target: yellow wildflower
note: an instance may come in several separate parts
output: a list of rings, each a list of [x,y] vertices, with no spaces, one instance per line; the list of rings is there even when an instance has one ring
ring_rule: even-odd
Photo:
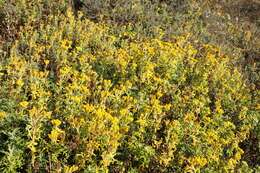
[[[82,99],[82,97],[80,96],[71,96],[71,100],[76,103],[80,103]]]
[[[202,167],[206,165],[207,161],[205,158],[198,156],[192,159],[192,163],[195,165],[198,165]]]
[[[62,130],[58,128],[54,128],[51,132],[52,133],[48,134],[48,136],[51,140],[51,141],[55,143],[58,142],[59,139],[58,139],[62,133],[63,134],[64,134],[64,130],[63,132]]]
[[[24,84],[24,82],[20,79],[18,79],[16,83],[18,86],[23,86]]]
[[[3,119],[6,115],[6,113],[2,111],[0,113],[0,119]]]
[[[19,103],[21,107],[22,106],[23,108],[27,108],[27,107],[29,103],[27,101],[23,101]]]
[[[57,119],[55,119],[51,121],[52,124],[57,127],[61,124],[61,121]]]
[[[70,46],[71,42],[67,40],[62,40],[61,43],[61,48],[64,48],[62,49],[67,50]]]
[[[44,60],[45,65],[48,65],[49,64],[49,60]]]

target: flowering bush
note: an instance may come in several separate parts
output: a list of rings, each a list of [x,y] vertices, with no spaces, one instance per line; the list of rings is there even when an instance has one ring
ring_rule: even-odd
[[[187,37],[176,37],[173,42],[168,42],[157,39],[129,40],[132,33],[126,33],[122,35],[114,35],[106,25],[93,23],[87,19],[83,19],[81,13],[76,19],[70,9],[61,13],[48,14],[44,20],[31,21],[32,25],[25,24],[10,49],[10,53],[0,60],[0,151],[0,171],[5,172],[147,172],[221,172],[244,171],[249,170],[246,162],[240,162],[243,154],[240,144],[248,138],[256,113],[249,90],[238,68],[234,67],[229,57],[221,54],[219,48],[209,45],[204,45],[196,48],[189,42]]]

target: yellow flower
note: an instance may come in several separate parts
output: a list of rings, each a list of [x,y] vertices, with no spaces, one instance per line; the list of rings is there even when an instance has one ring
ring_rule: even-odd
[[[51,140],[51,141],[55,143],[58,142],[58,138],[59,138],[61,134],[64,134],[64,130],[63,132],[62,130],[58,128],[54,128],[51,132],[52,133],[48,134],[48,136]]]
[[[57,127],[61,124],[61,121],[57,119],[55,119],[51,121],[52,124]]]
[[[80,103],[82,99],[82,97],[80,96],[71,96],[71,100],[76,103]]]
[[[205,158],[198,156],[194,158],[193,157],[192,162],[193,164],[198,165],[202,167],[206,165],[207,164],[207,160]]]
[[[18,79],[16,83],[18,86],[23,86],[24,84],[24,82],[20,79]]]
[[[27,107],[29,103],[27,101],[23,101],[19,103],[21,107],[22,106],[23,108],[27,108]]]
[[[4,112],[0,112],[0,119],[3,119],[6,115],[6,113]]]
[[[48,60],[44,60],[45,65],[48,65],[50,61]]]
[[[71,43],[71,41],[66,40],[62,40],[61,43],[61,49],[62,47],[65,51],[66,50],[70,47]]]

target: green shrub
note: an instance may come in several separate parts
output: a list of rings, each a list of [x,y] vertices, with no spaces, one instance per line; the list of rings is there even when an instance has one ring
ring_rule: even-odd
[[[212,44],[217,45],[220,49],[231,57],[233,63],[241,70],[250,90],[251,96],[255,108],[259,102],[259,70],[260,65],[259,61],[260,49],[259,40],[260,36],[259,23],[258,19],[260,6],[259,2],[252,0],[225,1],[213,0],[209,1],[177,0],[164,1],[158,0],[139,0],[131,1],[127,0],[113,1],[104,0],[98,1],[88,0],[84,0],[88,7],[82,9],[89,18],[96,21],[106,22],[112,25],[112,29],[116,33],[132,32],[136,32],[135,36],[131,35],[130,39],[134,40],[143,38],[144,37],[157,38],[159,37],[164,40],[173,41],[172,34],[177,35],[190,34],[190,39],[198,48],[202,44]],[[241,144],[246,152],[243,157],[253,166],[258,163],[260,158],[260,149],[258,146],[260,133],[258,129],[259,123],[259,117],[254,117],[254,127],[248,140]],[[126,29],[121,25],[127,25]],[[257,157],[250,157],[255,154]]]
[[[10,54],[1,59],[0,74],[1,87],[0,92],[0,118],[1,140],[0,168],[2,172],[140,172],[191,172],[195,171],[210,172],[222,171],[227,172],[250,169],[241,159],[244,151],[240,147],[241,143],[246,140],[252,127],[256,112],[252,107],[250,91],[244,81],[239,69],[235,67],[229,57],[221,54],[219,48],[209,45],[205,45],[195,48],[187,37],[176,37],[173,42],[162,41],[158,38],[150,39],[134,40],[137,33],[133,31],[121,35],[113,34],[107,25],[93,23],[87,19],[83,19],[81,13],[76,19],[70,9],[66,12],[49,14],[44,20],[27,21],[21,29],[10,50]]]

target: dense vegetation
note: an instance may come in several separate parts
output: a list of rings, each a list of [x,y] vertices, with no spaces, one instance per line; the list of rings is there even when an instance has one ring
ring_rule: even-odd
[[[257,17],[259,6],[257,1],[234,1],[152,0],[85,0],[81,7],[65,0],[0,0],[0,171],[5,173],[26,172],[91,172],[131,173],[146,172],[151,173],[168,172],[260,172],[259,77],[259,21]]]

